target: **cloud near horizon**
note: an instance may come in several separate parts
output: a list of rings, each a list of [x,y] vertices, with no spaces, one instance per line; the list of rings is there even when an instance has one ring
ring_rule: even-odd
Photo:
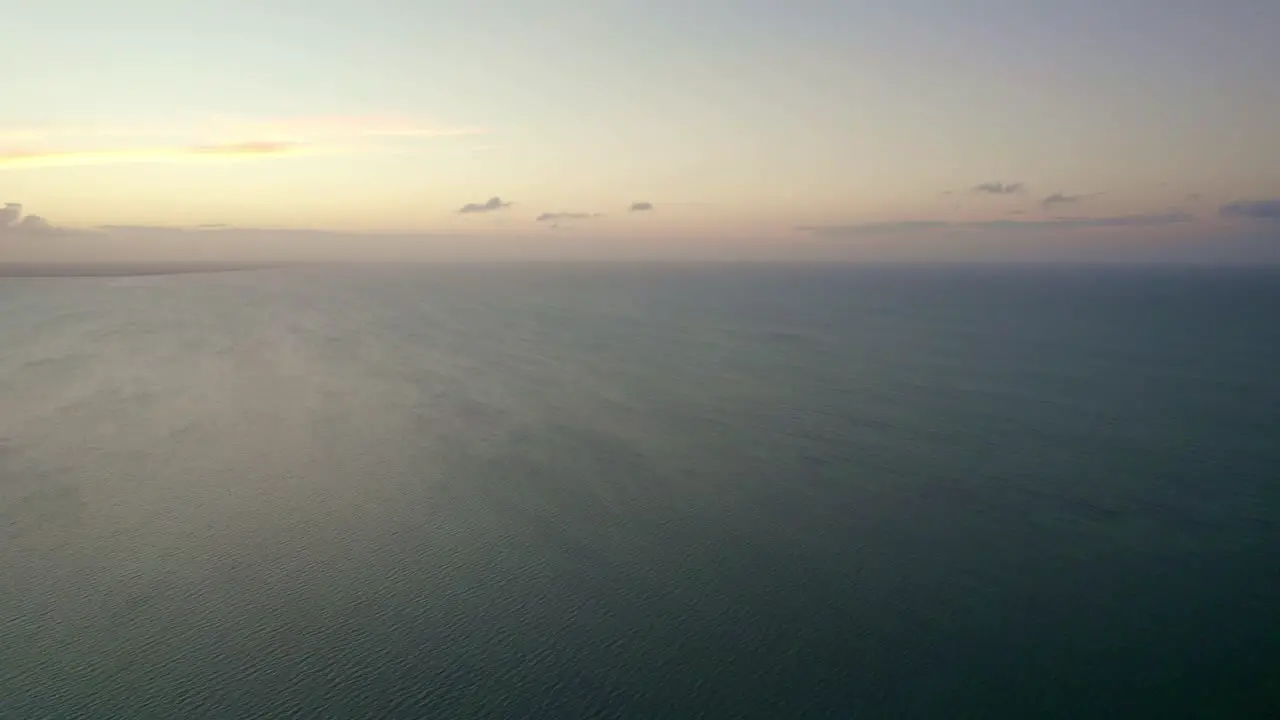
[[[1008,184],[996,181],[992,181],[979,184],[971,188],[971,192],[977,194],[1000,195],[1018,194],[1024,192],[1026,188],[1025,184],[1021,182],[1008,183]]]
[[[635,202],[630,205],[629,212],[635,212],[654,211],[654,205],[650,202]]]
[[[190,228],[179,226],[147,225],[131,225],[107,224],[95,226],[94,230],[110,233],[148,233],[171,232],[187,232]]]
[[[1069,230],[1097,228],[1148,227],[1164,226],[1191,222],[1196,218],[1188,213],[1167,213],[1163,214],[1138,214],[1104,217],[1063,217],[1044,220],[1005,220],[952,222],[948,221],[924,220],[866,223],[843,225],[816,225],[796,226],[795,230],[823,237],[852,237],[907,233],[919,231],[964,231]]]
[[[512,202],[503,202],[499,196],[494,196],[483,203],[467,203],[458,210],[458,214],[470,214],[485,213],[504,209],[511,206]]]
[[[27,215],[17,224],[20,229],[40,232],[53,230],[53,227],[44,217],[36,215]]]
[[[56,230],[44,217],[37,215],[22,215],[23,207],[22,203],[5,203],[0,208],[0,234],[21,233],[42,233]]]
[[[590,219],[602,217],[603,214],[598,212],[591,213],[585,212],[545,212],[536,217],[536,222],[554,222],[566,220]]]
[[[1280,220],[1280,199],[1268,199],[1266,200],[1238,201],[1223,205],[1218,212],[1222,217],[1274,221]]]
[[[1058,192],[1044,198],[1041,203],[1043,207],[1048,208],[1060,204],[1077,204],[1082,202],[1093,195],[1088,194],[1068,194]]]

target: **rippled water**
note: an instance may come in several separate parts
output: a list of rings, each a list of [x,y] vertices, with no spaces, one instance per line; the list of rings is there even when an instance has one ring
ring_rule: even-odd
[[[176,277],[0,280],[0,718],[1270,717],[1280,701],[1280,275],[1263,271],[1170,270],[443,267],[284,269]]]

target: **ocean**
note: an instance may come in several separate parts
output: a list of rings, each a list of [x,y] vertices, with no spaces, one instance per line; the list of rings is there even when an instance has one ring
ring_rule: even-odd
[[[475,265],[279,268],[174,276],[0,279],[0,718],[50,718],[1268,718],[1280,715],[1280,270],[1164,267]]]

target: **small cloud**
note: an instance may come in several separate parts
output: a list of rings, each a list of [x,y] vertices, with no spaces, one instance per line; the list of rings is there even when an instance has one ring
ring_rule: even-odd
[[[1063,217],[1041,222],[1044,227],[1053,228],[1094,228],[1159,226],[1191,222],[1195,219],[1192,214],[1181,212],[1170,212],[1161,214],[1136,214],[1106,217]]]
[[[28,215],[22,219],[22,221],[18,223],[17,227],[23,230],[37,232],[52,231],[53,227],[44,217],[36,215]]]
[[[495,196],[483,203],[467,203],[457,211],[461,214],[466,214],[485,213],[503,209],[509,207],[511,203],[502,201],[499,196]]]
[[[172,226],[134,225],[98,225],[95,229],[110,233],[124,233],[135,234],[185,232],[184,228],[180,227]]]
[[[1047,208],[1059,204],[1074,204],[1082,202],[1087,196],[1079,194],[1074,195],[1070,195],[1062,193],[1055,193],[1043,199],[1041,204]]]
[[[21,215],[23,206],[18,203],[6,203],[0,209],[0,228],[12,226],[17,223]]]
[[[1011,216],[1017,216],[1024,215],[1026,211],[1019,209],[1014,210],[1010,210],[1007,214]]]
[[[654,211],[654,205],[650,202],[635,202],[630,205],[629,212],[639,212]]]
[[[1194,192],[1186,195],[1184,199],[1187,202],[1197,202],[1202,199],[1202,194]]]
[[[796,226],[796,230],[806,232],[825,237],[838,237],[854,235],[870,235],[893,234],[916,231],[944,230],[960,225],[944,221],[920,220],[909,221],[873,222],[848,225],[832,225]]]
[[[543,213],[536,218],[536,222],[555,222],[567,220],[591,219],[601,217],[603,213],[569,212],[560,212],[556,213]]]
[[[223,223],[209,223],[205,224],[196,225],[198,229],[221,229],[230,227],[230,225]]]
[[[979,184],[971,188],[971,192],[978,194],[1001,195],[1018,194],[1023,192],[1027,189],[1023,182],[1007,183],[993,181]]]
[[[1223,205],[1220,209],[1219,214],[1224,217],[1249,219],[1250,220],[1267,220],[1271,221],[1280,220],[1280,199],[1266,199],[1268,200],[1239,201]]]

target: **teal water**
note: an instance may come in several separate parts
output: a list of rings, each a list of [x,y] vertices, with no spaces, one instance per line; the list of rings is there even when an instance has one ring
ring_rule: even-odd
[[[1258,270],[959,268],[286,268],[176,277],[0,280],[0,718],[1083,718],[1276,717],[1280,699],[1280,274]]]

